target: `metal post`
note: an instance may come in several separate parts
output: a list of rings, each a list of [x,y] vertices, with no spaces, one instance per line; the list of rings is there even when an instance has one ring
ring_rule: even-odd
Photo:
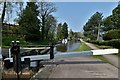
[[[17,74],[17,80],[19,80],[19,72],[21,68],[20,66],[21,64],[20,65],[21,61],[20,54],[20,50],[19,41],[12,41],[11,54],[13,54],[13,65],[14,69]]]
[[[27,66],[29,70],[30,68],[30,58],[25,58],[25,64],[27,65],[26,68]]]
[[[54,47],[53,43],[51,43],[50,50],[50,59],[54,59]]]
[[[2,25],[3,27],[2,22],[2,14],[0,12],[0,47],[1,51],[0,49],[0,54],[2,54]],[[3,60],[2,62],[3,57],[1,60],[0,66],[1,64],[0,68],[1,68],[0,76],[0,80],[1,80],[2,76],[3,69],[4,65],[3,67]]]

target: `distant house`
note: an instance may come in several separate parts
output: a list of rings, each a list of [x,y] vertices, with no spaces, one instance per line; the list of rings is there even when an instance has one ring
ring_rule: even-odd
[[[14,26],[18,26],[18,24],[13,24],[7,23],[3,23],[3,25],[2,29],[5,30],[9,30],[10,28],[10,27]]]
[[[19,34],[17,27],[20,25],[16,24],[13,24],[3,23],[2,30],[3,30],[3,34]]]

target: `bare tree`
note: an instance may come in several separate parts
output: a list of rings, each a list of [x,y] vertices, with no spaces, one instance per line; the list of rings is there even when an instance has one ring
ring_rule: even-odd
[[[42,33],[42,40],[44,40],[45,36],[45,27],[47,20],[48,16],[52,13],[56,11],[56,8],[53,3],[47,2],[38,2],[38,5],[39,9],[38,7],[39,12],[39,16],[40,20],[41,24],[40,22],[41,27],[42,31],[41,29]],[[47,27],[48,27],[48,26],[47,25]]]
[[[2,9],[3,7],[2,12],[1,21],[3,25],[4,19],[5,21],[5,16],[9,17],[8,18],[7,21],[9,21],[10,17],[10,15],[12,15],[13,8],[15,8],[18,4],[20,6],[19,9],[22,10],[23,2],[10,2],[4,1],[6,2],[1,2],[0,5],[3,5]]]

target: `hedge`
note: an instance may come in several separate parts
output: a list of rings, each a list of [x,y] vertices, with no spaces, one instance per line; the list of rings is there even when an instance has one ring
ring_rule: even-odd
[[[114,39],[109,41],[105,44],[107,45],[110,46],[114,46],[112,47],[120,49],[120,39]]]
[[[2,46],[11,46],[11,41],[18,41],[16,40],[20,41],[20,44],[29,44],[29,42],[27,42],[23,39],[18,37],[19,36],[12,36],[8,35],[10,36],[3,36],[2,39]]]
[[[93,40],[88,42],[99,45],[106,45],[107,41],[100,41],[94,40],[96,41]]]
[[[112,46],[112,47],[120,49],[120,39],[111,39],[113,40],[105,41],[88,41],[91,43],[99,45]]]
[[[103,35],[103,39],[106,40],[119,39],[120,39],[120,29],[116,30],[111,30],[107,32],[107,33]]]

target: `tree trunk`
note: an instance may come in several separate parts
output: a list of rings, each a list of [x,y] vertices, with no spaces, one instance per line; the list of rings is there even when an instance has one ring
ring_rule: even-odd
[[[4,5],[2,13],[2,24],[3,26],[3,22],[4,20],[5,14],[6,2],[4,2]]]
[[[43,15],[42,18],[42,40],[44,40],[44,31],[45,27],[44,29],[45,25],[45,19]]]
[[[97,40],[101,39],[100,38],[100,22],[98,28]]]

